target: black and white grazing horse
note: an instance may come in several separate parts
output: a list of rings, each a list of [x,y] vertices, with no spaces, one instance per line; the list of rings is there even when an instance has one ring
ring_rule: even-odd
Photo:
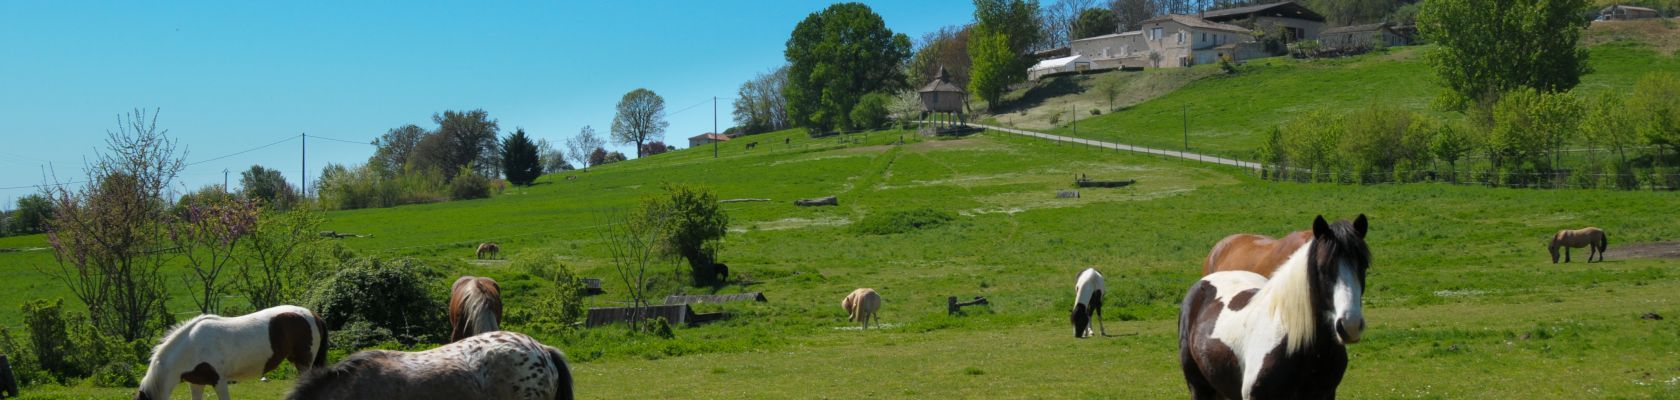
[[[1081,272],[1076,281],[1076,300],[1070,318],[1074,328],[1075,338],[1081,338],[1091,336],[1092,332],[1089,328],[1093,313],[1096,317],[1099,330],[1106,337],[1106,330],[1102,325],[1102,316],[1103,296],[1106,286],[1103,276],[1093,268],[1088,268]]]
[[[1314,221],[1312,241],[1295,252],[1279,267],[1270,280],[1248,271],[1217,272],[1206,276],[1190,288],[1183,303],[1180,318],[1180,363],[1193,399],[1257,399],[1274,398],[1297,399],[1334,398],[1348,363],[1345,345],[1358,342],[1365,324],[1360,303],[1371,256],[1364,240],[1368,224],[1363,213],[1352,222],[1327,223],[1321,215]]]

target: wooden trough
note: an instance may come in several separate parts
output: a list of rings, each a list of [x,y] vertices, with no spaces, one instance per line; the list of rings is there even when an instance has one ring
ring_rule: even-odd
[[[827,196],[827,197],[808,199],[801,199],[794,202],[796,206],[838,206],[837,196]]]
[[[728,315],[725,313],[695,313],[688,304],[674,304],[670,305],[657,305],[642,307],[620,307],[592,308],[588,310],[585,327],[595,327],[616,324],[630,321],[639,315],[641,320],[645,321],[658,317],[664,317],[671,325],[680,325],[693,326],[703,323],[721,319]]]
[[[604,293],[601,279],[597,278],[581,278],[580,280],[583,286],[583,291],[584,295],[595,295]]]
[[[1126,180],[1093,180],[1083,174],[1075,178],[1075,187],[1118,188],[1128,186],[1136,183],[1136,179]]]
[[[665,305],[717,303],[740,301],[749,301],[766,302],[767,298],[760,292],[745,293],[722,295],[672,295],[665,298]]]
[[[949,296],[947,300],[947,307],[948,315],[954,315],[960,313],[962,307],[974,305],[989,305],[989,301],[983,297],[977,296],[972,300],[964,302],[959,302],[955,296]]]

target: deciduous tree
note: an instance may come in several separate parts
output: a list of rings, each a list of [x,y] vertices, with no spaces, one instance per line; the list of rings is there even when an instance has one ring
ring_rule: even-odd
[[[968,89],[972,93],[987,102],[987,110],[995,110],[1007,88],[1024,71],[1016,70],[1018,56],[1008,48],[1009,39],[1006,35],[983,28],[977,28],[969,39],[969,54],[973,61]]]
[[[597,165],[596,159],[592,156],[593,152],[601,148],[605,143],[595,132],[591,126],[583,126],[577,135],[566,140],[566,157],[586,170],[591,166]],[[606,151],[601,150],[603,157]]]
[[[1116,33],[1119,22],[1113,11],[1105,8],[1089,8],[1081,12],[1073,24],[1072,39],[1075,40]]]
[[[611,136],[614,143],[635,146],[638,150],[638,157],[645,155],[640,152],[642,145],[649,141],[662,139],[668,123],[665,119],[665,103],[662,97],[649,89],[639,88],[625,94],[617,105],[617,113],[611,125]]]
[[[910,54],[910,42],[907,36],[893,33],[869,7],[860,3],[841,3],[809,15],[796,26],[787,44],[784,55],[789,63],[788,81],[784,91],[790,118],[797,124],[807,127],[815,134],[845,127],[852,109],[864,94],[879,91],[892,91],[906,87],[905,74],[902,64]]]
[[[1456,0],[1452,1],[1428,1],[1423,4],[1417,18],[1420,31],[1427,41],[1435,44],[1426,55],[1438,79],[1446,88],[1437,104],[1457,111],[1473,105],[1489,105],[1503,93],[1524,88],[1547,92],[1567,91],[1577,85],[1581,76],[1589,71],[1587,49],[1578,45],[1578,40],[1588,21],[1583,15],[1588,10],[1586,0]]]

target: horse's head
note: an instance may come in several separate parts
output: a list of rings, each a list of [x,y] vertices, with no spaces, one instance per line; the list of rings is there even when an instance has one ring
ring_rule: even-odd
[[[1339,343],[1346,344],[1358,342],[1365,325],[1362,310],[1362,295],[1365,285],[1366,273],[1370,263],[1370,253],[1365,241],[1368,225],[1365,215],[1360,214],[1353,222],[1341,221],[1329,223],[1321,216],[1317,217],[1312,225],[1314,238],[1309,255],[1308,265],[1313,273],[1314,310],[1327,310],[1325,321],[1334,332]]]
[[[1090,313],[1085,304],[1075,304],[1070,318],[1074,328],[1074,334],[1076,338],[1082,338],[1090,323]]]
[[[134,400],[152,400],[151,396],[143,390],[139,390],[141,391],[137,391],[134,397]]]

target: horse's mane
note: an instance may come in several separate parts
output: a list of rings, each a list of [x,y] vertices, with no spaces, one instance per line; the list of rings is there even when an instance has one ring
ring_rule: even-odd
[[[1311,277],[1308,253],[1317,240],[1316,238],[1296,250],[1274,274],[1262,290],[1267,293],[1266,299],[1267,309],[1286,331],[1287,343],[1286,353],[1292,355],[1313,341],[1316,332],[1311,286]]]

